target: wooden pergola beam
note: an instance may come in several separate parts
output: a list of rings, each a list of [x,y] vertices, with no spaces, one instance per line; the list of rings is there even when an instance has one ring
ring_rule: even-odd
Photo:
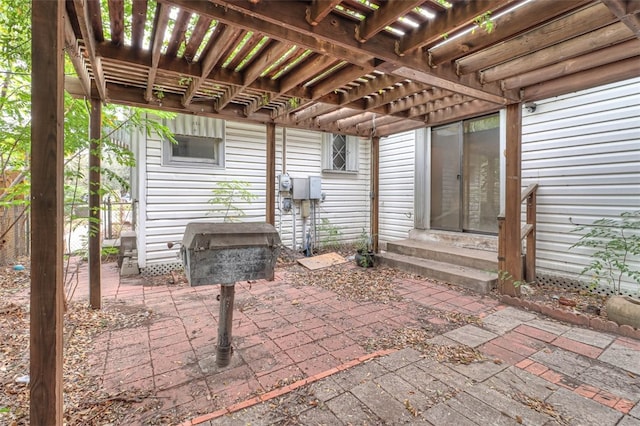
[[[70,60],[74,66],[78,78],[81,83],[84,94],[87,98],[91,96],[91,79],[82,59],[81,55],[82,55],[69,20],[68,14],[65,11],[65,42],[66,46],[65,49]]]
[[[640,38],[640,16],[638,15],[640,11],[640,2],[634,1],[636,2],[619,0],[601,0],[617,18],[629,28],[637,38]]]
[[[119,45],[124,44],[124,0],[108,0],[110,25],[111,39],[112,43]]]
[[[319,126],[324,126],[337,121],[356,115],[361,114],[361,111],[355,110],[348,108],[340,108],[339,110],[335,111],[322,115],[315,117],[315,123]]]
[[[570,92],[598,86],[639,76],[638,57],[635,56],[615,63],[593,68],[577,73],[572,74],[524,88],[521,92],[523,102],[528,101],[534,101],[553,97]]]
[[[176,56],[180,46],[184,41],[186,32],[187,30],[187,26],[191,17],[191,13],[187,11],[180,11],[176,19],[171,36],[169,40],[165,54],[168,57],[174,57]]]
[[[313,26],[315,26],[327,16],[342,0],[313,0],[311,6],[307,8],[305,15],[307,22]]]
[[[514,0],[485,0],[483,1],[472,1],[462,4],[458,4],[454,7],[445,11],[438,13],[436,17],[430,25],[425,25],[418,28],[403,37],[397,44],[396,52],[400,55],[404,55],[411,51],[430,44],[442,39],[443,34],[453,32],[470,24],[478,17],[504,6]]]
[[[372,79],[365,83],[360,84],[358,87],[353,89],[348,92],[339,94],[339,105],[346,105],[356,101],[362,97],[382,91],[403,81],[402,78],[396,76],[385,74],[377,75],[376,78]],[[393,90],[389,91],[393,93]]]
[[[367,68],[367,69],[354,65],[347,65],[333,74],[330,78],[326,78],[318,83],[312,86],[311,91],[312,95],[310,99],[314,100],[318,99],[324,95],[333,91],[351,82],[365,74],[373,71],[373,68]]]
[[[96,49],[96,34],[94,34],[93,26],[90,24],[91,20],[88,9],[91,3],[87,3],[86,8],[83,0],[73,0],[73,4],[77,17],[81,33],[93,72],[93,77],[100,99],[104,102],[107,98],[106,83],[104,79],[104,74],[102,66],[101,59],[97,54]]]
[[[240,86],[236,86],[231,89],[226,91],[225,95],[216,101],[216,109],[220,110],[228,105],[232,101],[235,96],[255,81],[269,64],[276,60],[286,52],[291,47],[283,43],[276,41],[274,41],[266,48],[264,52],[249,65],[246,70],[243,71],[243,84]]]
[[[148,2],[145,0],[132,0],[132,47],[135,49],[139,49],[142,47],[142,43],[144,34],[144,29],[145,25],[148,6]]]
[[[387,113],[392,114],[409,110],[408,116],[412,108],[420,106],[421,104],[433,102],[442,98],[453,95],[453,93],[451,92],[436,88],[408,96],[395,102],[387,106]]]
[[[594,29],[614,23],[615,18],[603,4],[598,3],[586,8],[582,9],[561,19],[556,20],[502,43],[496,44],[476,54],[465,57],[457,61],[457,69],[460,74],[466,74],[507,61],[511,58],[528,54],[533,50],[537,50],[551,46],[566,39],[582,35]]]
[[[239,31],[225,25],[219,25],[220,29],[217,26],[215,35],[219,48],[213,49],[209,49],[206,53],[203,59],[199,61],[201,65],[200,76],[193,78],[188,87],[183,98],[183,105],[187,106],[191,103],[195,95],[205,81],[207,77],[212,71],[224,53],[238,37]]]
[[[153,93],[158,66],[160,60],[164,34],[168,24],[169,16],[169,8],[161,3],[157,6],[155,18],[154,32],[151,39],[151,63],[148,73],[146,90],[145,91],[145,100],[149,103],[153,101],[154,97],[154,93]]]
[[[62,245],[64,216],[63,167],[64,156],[63,141],[64,117],[64,0],[39,2],[31,8],[32,52],[31,107],[31,268],[30,319],[30,423],[34,425],[63,425],[63,249]]]
[[[200,16],[188,40],[183,53],[183,57],[189,62],[193,62],[196,54],[205,36],[209,31],[216,32],[220,29],[218,25],[210,30],[212,18]]]
[[[487,100],[501,98],[500,103],[505,104],[509,101],[497,84],[481,84],[475,75],[458,76],[452,66],[443,66],[430,69],[427,56],[419,54],[407,54],[402,59],[403,66],[398,65],[398,58],[394,38],[381,33],[366,43],[360,43],[351,36],[353,25],[349,19],[335,15],[330,22],[323,21],[311,30],[305,21],[300,21],[296,18],[302,15],[304,6],[299,2],[275,2],[252,4],[245,0],[240,0],[229,3],[221,0],[212,0],[208,2],[202,2],[195,0],[158,0],[164,3],[175,5],[244,29],[257,32],[282,41],[291,40],[295,33],[296,44],[300,47],[327,54],[367,69],[377,68],[385,72],[393,73],[393,70],[407,68],[430,76],[428,84],[448,89],[455,87],[456,92]],[[516,95],[508,94],[511,100],[515,99]],[[380,61],[386,62],[386,67],[381,66]]]
[[[622,43],[584,55],[555,64],[533,70],[529,72],[505,79],[501,83],[505,89],[517,89],[522,88],[546,81],[567,76],[611,63],[615,63],[629,58],[636,57],[636,61],[640,64],[640,40],[633,39]]]
[[[433,66],[439,66],[459,57],[467,55],[501,41],[551,19],[556,16],[592,2],[592,0],[563,0],[561,1],[533,1],[501,16],[494,29],[489,33],[484,32],[480,38],[475,34],[469,33],[456,38],[455,42],[446,43],[429,49],[429,63]]]
[[[404,15],[425,2],[422,0],[389,0],[380,4],[379,8],[373,12],[372,16],[365,19],[355,27],[355,37],[358,41],[365,42],[373,36],[391,24],[397,21],[399,15]]]
[[[440,99],[436,99],[429,103],[417,105],[409,109],[407,116],[411,118],[416,117],[425,116],[425,120],[428,120],[428,115],[442,109],[446,109],[454,107],[458,105],[467,103],[472,101],[472,99],[458,94],[453,94],[451,95]]]
[[[462,89],[452,82],[438,81],[434,81],[433,77],[434,76],[426,72],[419,71],[406,67],[402,67],[392,71],[394,75],[403,77],[410,80],[432,85],[449,91],[458,93],[493,103],[504,105],[508,103],[507,99],[505,97],[491,94],[469,87]]]
[[[276,100],[285,95],[293,95],[293,93],[287,93],[313,76],[322,71],[335,65],[335,59],[324,55],[315,55],[309,59],[302,65],[292,72],[279,79],[279,84],[277,92],[272,94],[271,100]],[[274,112],[272,116],[276,118],[288,113],[295,109],[287,104],[287,107]],[[246,113],[248,117],[261,108],[262,105],[256,105],[255,107],[247,108]]]
[[[594,51],[627,40],[631,38],[628,28],[622,23],[618,22],[608,26],[592,32],[546,48],[535,52],[487,69],[480,72],[482,81],[493,82],[514,75],[525,72]]]

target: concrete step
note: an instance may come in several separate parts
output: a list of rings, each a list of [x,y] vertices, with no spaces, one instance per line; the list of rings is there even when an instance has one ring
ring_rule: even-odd
[[[461,266],[434,260],[426,259],[389,252],[376,254],[376,259],[378,264],[390,266],[404,271],[467,288],[481,294],[489,293],[497,284],[497,272],[490,273],[479,269]]]
[[[442,243],[458,247],[487,250],[497,252],[497,235],[471,233],[437,230],[426,230],[414,229],[409,231],[409,238],[413,240],[425,241],[437,243]]]
[[[456,246],[448,244],[431,241],[409,239],[390,242],[387,243],[387,251],[392,253],[421,258],[458,265],[463,267],[467,267],[489,272],[497,272],[498,268],[497,252],[493,251],[475,249]]]

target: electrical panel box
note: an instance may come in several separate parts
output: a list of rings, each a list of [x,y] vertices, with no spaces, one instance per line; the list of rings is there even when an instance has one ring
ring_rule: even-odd
[[[321,176],[309,176],[309,200],[319,200],[322,198],[321,187]]]
[[[307,178],[292,178],[292,182],[293,198],[295,200],[302,200],[309,199],[309,184]]]

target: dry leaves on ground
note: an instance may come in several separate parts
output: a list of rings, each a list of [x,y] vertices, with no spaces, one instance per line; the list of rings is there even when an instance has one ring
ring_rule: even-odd
[[[101,370],[99,365],[94,365],[92,357],[94,339],[104,332],[143,325],[150,320],[150,312],[139,307],[126,306],[121,304],[105,305],[102,310],[93,310],[84,304],[69,303],[64,318],[64,351],[63,382],[65,425],[94,424],[122,424],[119,420],[128,415],[132,404],[149,396],[149,392],[144,390],[131,390],[124,393],[110,394],[101,387],[100,378]],[[30,282],[28,270],[17,272],[7,269],[0,277],[0,334],[4,337],[0,341],[0,370],[2,381],[0,388],[0,423],[11,425],[28,425],[29,403],[29,302],[28,297],[16,297],[16,294],[25,294]]]
[[[379,267],[375,268],[355,268],[351,265],[345,264],[313,271],[303,270],[299,268],[292,268],[287,275],[287,278],[292,285],[299,286],[305,286],[312,285],[324,288],[335,292],[339,298],[363,302],[378,302],[385,303],[402,299],[394,290],[394,282],[403,274],[390,268]]]
[[[406,327],[406,328],[395,330],[385,335],[367,339],[365,346],[368,350],[387,349],[401,349],[410,347],[422,353],[425,358],[434,360],[440,362],[447,362],[457,364],[469,364],[473,362],[483,361],[485,358],[480,352],[473,348],[465,345],[445,345],[437,344],[427,341],[434,336],[423,328]]]
[[[556,411],[553,405],[534,397],[532,397],[520,392],[513,395],[512,396],[513,399],[523,404],[536,411],[551,417],[555,420],[557,424],[566,425],[570,424],[570,422]]]

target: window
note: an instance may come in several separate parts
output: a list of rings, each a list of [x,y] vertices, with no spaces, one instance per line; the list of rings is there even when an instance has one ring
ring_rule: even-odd
[[[173,133],[177,143],[172,143],[166,139],[163,144],[163,161],[164,165],[198,167],[224,167],[224,124],[223,120],[212,119],[204,117],[179,116],[175,119],[165,123]]]
[[[334,134],[325,133],[323,139],[323,171],[348,172],[358,172],[358,141],[357,137]]]

